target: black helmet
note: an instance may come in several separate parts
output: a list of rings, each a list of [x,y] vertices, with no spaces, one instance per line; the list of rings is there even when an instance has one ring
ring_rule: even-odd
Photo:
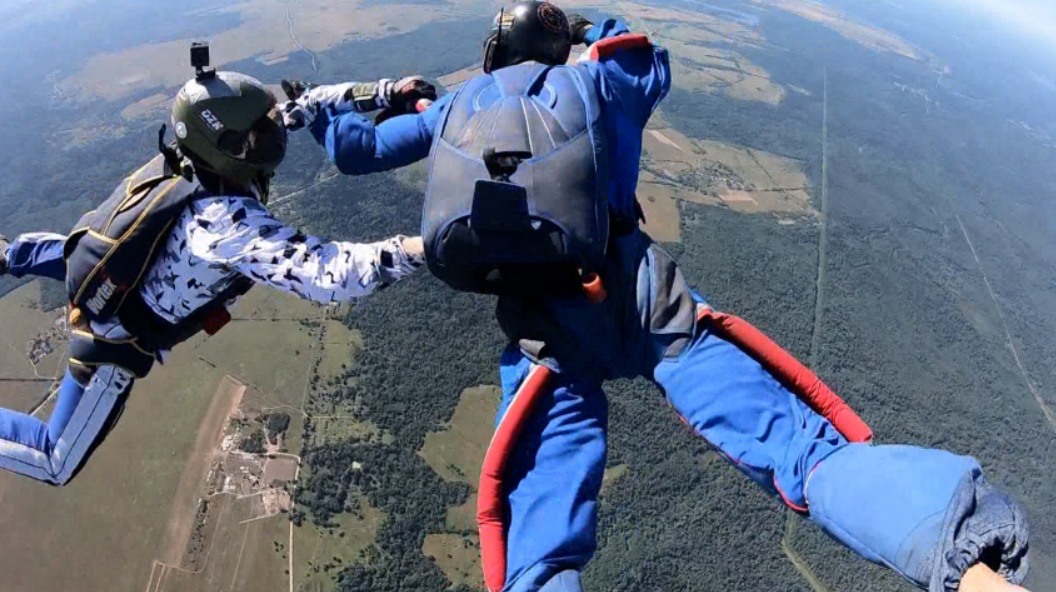
[[[284,158],[286,150],[286,131],[274,97],[264,84],[248,76],[232,72],[208,72],[188,82],[177,95],[172,112],[172,122],[181,151],[192,159],[200,168],[221,178],[247,184],[265,181]]]
[[[520,1],[507,6],[496,15],[491,31],[484,44],[484,57],[483,72],[488,73],[494,70],[528,61],[534,61],[550,65],[561,65],[568,61],[572,45],[568,19],[562,10],[550,2],[532,1]]]

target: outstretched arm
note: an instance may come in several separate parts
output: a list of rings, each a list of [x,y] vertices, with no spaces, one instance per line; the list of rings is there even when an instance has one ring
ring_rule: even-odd
[[[608,19],[597,25],[593,25],[577,16],[577,25],[582,31],[579,35],[588,47],[578,60],[591,72],[606,105],[616,105],[625,116],[637,125],[643,127],[660,102],[664,99],[670,90],[671,74],[668,51],[662,47],[653,44],[646,36],[632,33],[622,20]]]
[[[373,243],[361,243],[330,241],[304,235],[275,218],[256,199],[224,197],[217,198],[204,207],[199,219],[205,219],[208,223],[188,226],[188,247],[193,254],[209,262],[230,268],[260,283],[321,303],[345,301],[368,295],[399,280],[419,268],[424,262],[420,240],[399,236]]]
[[[448,94],[438,100],[422,113],[397,116],[377,125],[358,113],[352,112],[341,113],[329,107],[321,111],[311,126],[312,135],[326,150],[328,155],[342,173],[352,175],[360,175],[390,170],[411,164],[427,157],[433,140],[433,133],[452,95]]]

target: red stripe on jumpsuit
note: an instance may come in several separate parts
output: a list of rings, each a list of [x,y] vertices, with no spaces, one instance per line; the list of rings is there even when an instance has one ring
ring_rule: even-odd
[[[830,422],[850,442],[869,442],[873,435],[871,429],[849,406],[814,374],[785,350],[748,322],[736,316],[717,312],[706,306],[699,308],[697,320],[708,324],[715,333],[747,353],[798,397]],[[807,513],[809,509],[792,502],[774,478],[774,487],[786,505],[799,513]],[[740,461],[722,453],[721,449],[712,445],[718,453],[737,465],[741,465]],[[686,418],[678,414],[681,420],[693,429],[701,437],[707,440]]]
[[[822,382],[820,378],[759,330],[746,321],[736,316],[717,312],[709,307],[703,307],[698,314],[698,321],[706,322],[721,337],[729,341],[751,356],[769,372],[816,412],[824,417],[850,442],[869,442],[873,436],[871,429],[838,395]]]
[[[500,592],[505,584],[507,561],[507,518],[504,511],[504,479],[508,461],[512,454],[520,434],[537,402],[544,394],[551,373],[550,369],[539,365],[533,365],[502,418],[492,438],[483,463],[478,490],[478,506],[477,517],[481,547],[482,565],[487,588],[492,592]]]

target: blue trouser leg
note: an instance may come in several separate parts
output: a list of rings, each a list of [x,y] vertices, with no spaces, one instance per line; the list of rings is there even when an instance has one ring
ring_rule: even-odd
[[[597,501],[605,465],[606,450],[607,400],[597,383],[579,383],[556,373],[548,386],[548,392],[533,411],[517,442],[506,478],[505,492],[508,503],[508,544],[505,592],[536,591],[562,571],[580,569],[589,561],[596,548]],[[504,353],[502,366],[503,400],[499,413],[500,421],[532,366],[514,347]],[[578,575],[570,574],[558,579],[565,589],[572,590],[570,579],[578,580]],[[548,590],[563,590],[554,582]]]
[[[978,560],[987,546],[1003,550],[1002,574],[1014,581],[1024,578],[1027,532],[1021,512],[1013,501],[988,487],[976,460],[942,451],[908,446],[876,446],[848,443],[827,420],[814,412],[737,346],[702,327],[678,357],[659,363],[653,375],[676,410],[729,460],[767,490],[778,493],[790,507],[806,513],[831,536],[869,560],[889,566],[915,584],[938,592],[955,591],[963,571]]]
[[[932,592],[956,592],[965,569],[989,555],[1000,562],[999,573],[1011,582],[1020,583],[1026,577],[1028,533],[1025,518],[1015,502],[988,485],[977,462],[971,458],[937,450],[906,446],[875,446],[851,444],[830,456],[819,465],[807,484],[807,498],[812,520],[830,535],[867,559],[890,567],[913,583]]]
[[[28,275],[49,278],[61,281],[65,280],[66,268],[63,252],[66,236],[49,233],[30,233],[21,235],[14,240],[7,250],[7,257],[9,273],[18,278]]]
[[[133,376],[113,366],[103,366],[96,370],[87,386],[80,385],[68,370],[58,390],[55,408],[46,424],[30,415],[0,408],[0,468],[40,480],[59,485],[66,483],[73,475],[101,435],[118,406],[123,404],[125,395],[132,386]]]
[[[562,366],[628,373],[648,369],[679,414],[738,468],[799,512],[807,513],[832,537],[870,560],[885,564],[932,592],[955,592],[965,570],[983,557],[999,557],[999,572],[1011,582],[1021,581],[1026,571],[1027,528],[1016,502],[987,485],[975,460],[939,451],[913,447],[849,444],[830,422],[810,408],[735,343],[709,330],[707,323],[693,323],[693,300],[703,306],[703,299],[690,292],[672,260],[655,247],[630,236],[612,252],[620,264],[607,284],[610,307],[597,313],[585,305],[552,304],[553,311],[536,312],[530,307],[508,307],[504,328],[513,339],[521,326],[543,335],[550,352]],[[538,590],[545,577],[551,578],[543,590],[578,589],[578,580],[566,571],[580,568],[593,551],[593,526],[588,530],[565,516],[578,517],[577,512],[528,512],[523,509],[513,515],[506,590]],[[552,494],[569,508],[586,507],[593,513],[604,457],[602,452],[586,465],[577,454],[526,455],[516,463],[531,491],[535,486],[534,474],[558,473],[549,465],[565,463],[576,470],[554,482],[571,483],[572,492],[543,483],[537,496],[527,496],[522,502]],[[503,370],[505,393],[524,380],[526,361],[507,352]],[[547,409],[559,410],[559,403],[582,392],[565,375]],[[565,548],[552,537],[561,533],[570,541]],[[547,434],[547,426],[534,426],[534,433]]]
[[[846,445],[846,440],[825,420],[784,387],[753,359],[731,343],[702,327],[678,358],[661,361],[654,372],[654,377],[675,409],[694,429],[748,476],[769,491],[778,493],[789,506],[801,511],[805,510],[804,484],[811,470],[826,457]]]

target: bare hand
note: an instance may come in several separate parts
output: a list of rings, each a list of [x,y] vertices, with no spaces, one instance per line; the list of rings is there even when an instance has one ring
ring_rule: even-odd
[[[1009,583],[1003,578],[997,574],[984,564],[978,563],[967,570],[964,575],[959,588],[959,592],[1029,592],[1024,588]]]

